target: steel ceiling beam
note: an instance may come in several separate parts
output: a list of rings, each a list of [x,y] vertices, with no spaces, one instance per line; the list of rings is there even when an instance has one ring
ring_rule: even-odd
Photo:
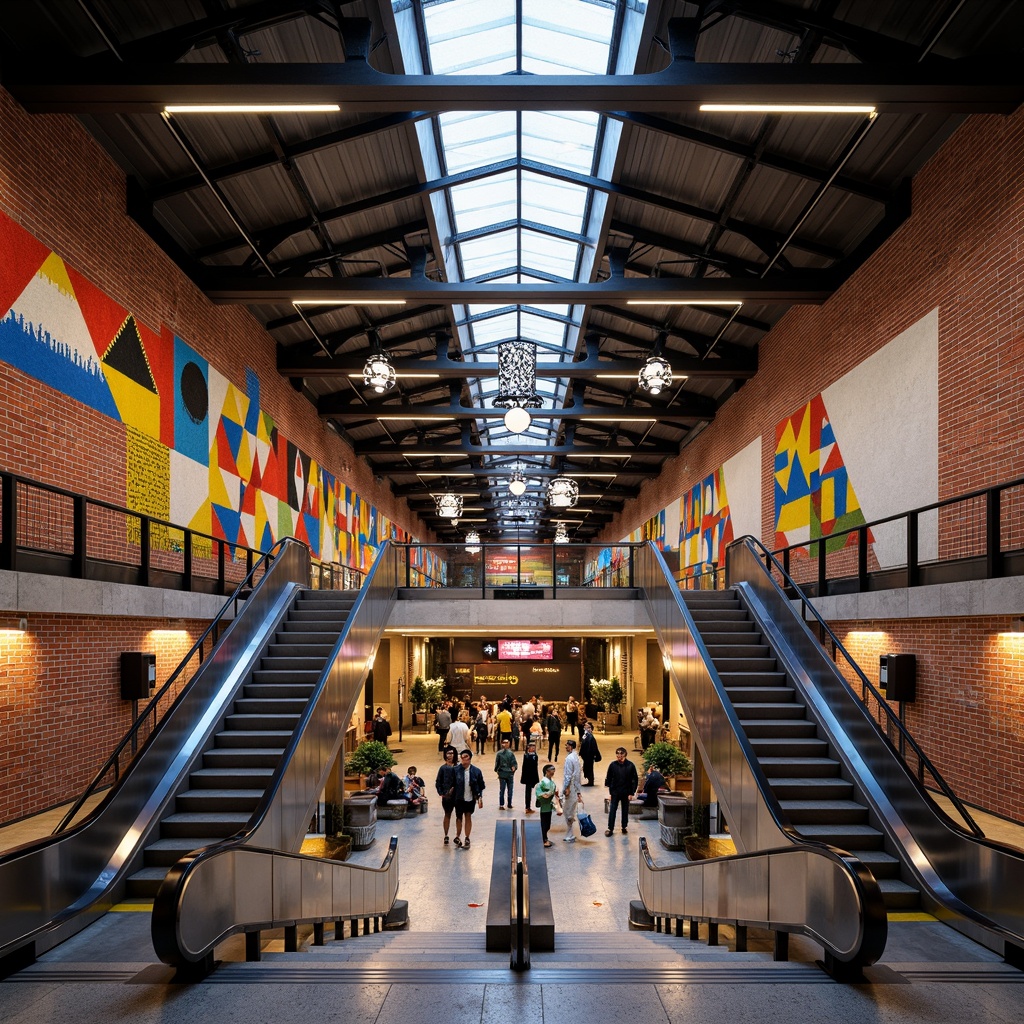
[[[1020,61],[986,59],[905,66],[879,66],[858,64],[704,63],[676,59],[660,73],[629,76],[477,76],[396,75],[378,72],[362,61],[308,64],[267,63],[238,66],[204,63],[158,65],[151,62],[98,65],[87,60],[41,59],[41,54],[7,48],[2,56],[2,84],[32,113],[158,113],[168,104],[338,103],[346,113],[438,110],[493,111],[508,110],[697,113],[700,104],[710,102],[806,103],[871,104],[883,113],[1011,113],[1024,98]]]
[[[693,303],[724,301],[817,305],[825,302],[835,290],[834,277],[827,271],[809,271],[757,279],[707,278],[666,279],[613,277],[600,282],[512,283],[435,282],[424,277],[364,279],[355,278],[299,277],[256,278],[242,276],[233,270],[207,270],[198,283],[209,299],[218,304],[266,304],[296,301],[328,301],[369,306],[395,300],[453,304],[582,304],[636,300],[667,303],[684,300]]]
[[[381,442],[375,439],[353,442],[356,455],[378,457],[386,456],[425,457],[430,453],[445,451],[444,455],[463,456],[524,456],[535,455],[540,447],[537,443],[529,444],[522,442],[500,445],[469,444],[464,441],[454,444],[447,440],[434,443],[429,439],[418,439],[415,432],[410,432],[410,443]],[[576,443],[557,445],[548,444],[543,446],[544,455],[583,458],[606,459],[612,466],[626,457],[643,456],[673,457],[679,453],[678,443],[648,440],[642,447],[622,446],[613,449],[607,445],[588,445]]]

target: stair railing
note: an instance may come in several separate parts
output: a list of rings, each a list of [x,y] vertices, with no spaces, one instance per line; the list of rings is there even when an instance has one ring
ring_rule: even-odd
[[[801,588],[791,577],[776,557],[756,537],[744,537],[730,545],[728,551],[739,551],[742,545],[749,543],[763,561],[766,572],[771,575],[773,569],[778,572],[792,592],[788,597],[799,600],[802,618],[806,623],[809,614],[819,633],[819,641],[827,637],[836,652],[840,652],[860,680],[860,700],[872,716],[882,736],[924,787],[926,775],[930,777],[934,786],[949,800],[971,833],[981,838],[985,834],[953,790],[927,756],[921,746],[890,706],[886,699],[872,683]],[[916,771],[905,754],[907,746],[915,754],[917,762]],[[895,731],[899,737],[899,744],[893,744],[888,731]],[[886,728],[880,728],[879,715],[884,719]],[[873,700],[876,711],[872,712],[869,695]]]
[[[67,829],[83,806],[95,792],[102,788],[112,772],[114,783],[122,776],[121,757],[128,750],[130,759],[137,755],[139,737],[144,723],[152,717],[151,737],[159,728],[161,721],[177,702],[185,698],[188,688],[188,682],[161,715],[159,709],[160,702],[173,692],[175,684],[195,658],[200,666],[204,659],[204,644],[212,637],[211,649],[216,645],[221,627],[227,619],[230,610],[232,619],[237,615],[239,602],[250,593],[253,586],[262,578],[286,543],[302,543],[292,538],[283,538],[261,557],[237,586],[218,613],[158,691],[153,695],[85,789],[54,828],[51,835],[58,835]]]
[[[515,971],[524,971],[530,969],[530,899],[526,844],[525,821],[513,822],[511,850],[510,893],[510,933],[511,937],[510,968]]]

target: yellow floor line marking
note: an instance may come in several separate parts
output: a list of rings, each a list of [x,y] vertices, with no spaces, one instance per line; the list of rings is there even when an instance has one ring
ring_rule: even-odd
[[[934,922],[937,920],[934,916],[924,912],[916,911],[911,912],[891,912],[887,915],[889,922]]]
[[[110,908],[111,912],[151,912],[153,908],[152,902],[139,904],[131,903],[120,903]]]

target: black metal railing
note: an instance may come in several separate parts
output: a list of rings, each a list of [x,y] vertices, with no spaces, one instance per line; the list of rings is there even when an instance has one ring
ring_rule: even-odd
[[[0,569],[227,595],[251,572],[255,563],[265,552],[133,510],[0,470]],[[360,569],[334,562],[314,562],[312,584],[315,589],[347,590],[360,588],[366,574]]]
[[[91,796],[99,790],[114,784],[138,751],[141,741],[145,742],[157,729],[161,720],[184,695],[191,677],[216,645],[223,627],[227,624],[229,610],[232,618],[237,614],[239,601],[244,600],[270,568],[278,550],[288,543],[299,543],[292,538],[284,538],[261,557],[237,586],[220,611],[161,687],[150,699],[82,793],[52,831],[51,835],[56,835],[67,829]],[[205,649],[209,640],[209,652]]]
[[[442,588],[477,592],[484,597],[556,597],[558,592],[576,589],[633,588],[635,544],[598,545],[576,544],[483,543],[472,545],[460,544],[438,545],[397,545],[400,555],[404,552],[404,586],[408,588]]]
[[[530,969],[530,906],[529,881],[526,846],[526,822],[522,821],[512,823],[510,890],[510,968],[515,971],[524,971]]]
[[[812,621],[817,630],[819,639],[824,644],[826,640],[832,645],[835,660],[842,656],[860,686],[859,699],[871,715],[877,727],[892,748],[915,776],[921,786],[939,792],[949,800],[974,836],[982,837],[985,833],[977,824],[885,697],[871,682],[811,602],[810,598],[789,575],[781,561],[754,537],[746,537],[734,543],[739,544],[748,542],[757,550],[766,570],[787,594],[799,601],[801,618]],[[856,689],[847,678],[847,683],[856,696]]]

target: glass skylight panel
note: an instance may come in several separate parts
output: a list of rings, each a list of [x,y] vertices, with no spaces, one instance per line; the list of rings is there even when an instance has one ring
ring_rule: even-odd
[[[468,231],[491,224],[514,220],[518,217],[517,184],[515,172],[501,175],[453,187],[449,193],[458,233]]]
[[[591,169],[599,119],[595,112],[544,112],[524,111],[522,117],[522,157],[583,173],[590,173]]]
[[[517,50],[515,4],[510,0],[452,0],[446,3],[424,4],[424,18],[430,50],[432,71],[436,74],[503,74],[515,70]],[[465,44],[470,35],[473,41],[471,47]]]
[[[581,232],[588,194],[588,190],[581,186],[525,172],[522,176],[522,215],[524,219],[544,223],[550,226],[577,232]]]
[[[568,74],[577,73],[604,74],[607,69],[609,41],[614,21],[614,2],[581,2],[577,0],[523,0],[523,70],[535,74]]]
[[[512,111],[498,112],[454,112],[440,115],[439,120],[448,173],[456,173],[515,157],[517,153],[517,124],[516,113]]]
[[[518,237],[516,230],[508,230],[477,239],[471,239],[460,243],[463,271],[466,277],[472,278],[493,270],[504,268],[517,263],[519,259]]]
[[[569,280],[574,276],[579,247],[577,243],[555,238],[528,230],[521,231],[522,259],[523,264],[536,270],[556,274]]]
[[[567,325],[556,320],[549,320],[524,311],[521,322],[524,337],[560,347],[564,347],[564,338]],[[554,353],[546,352],[538,352],[538,358],[554,359]]]

